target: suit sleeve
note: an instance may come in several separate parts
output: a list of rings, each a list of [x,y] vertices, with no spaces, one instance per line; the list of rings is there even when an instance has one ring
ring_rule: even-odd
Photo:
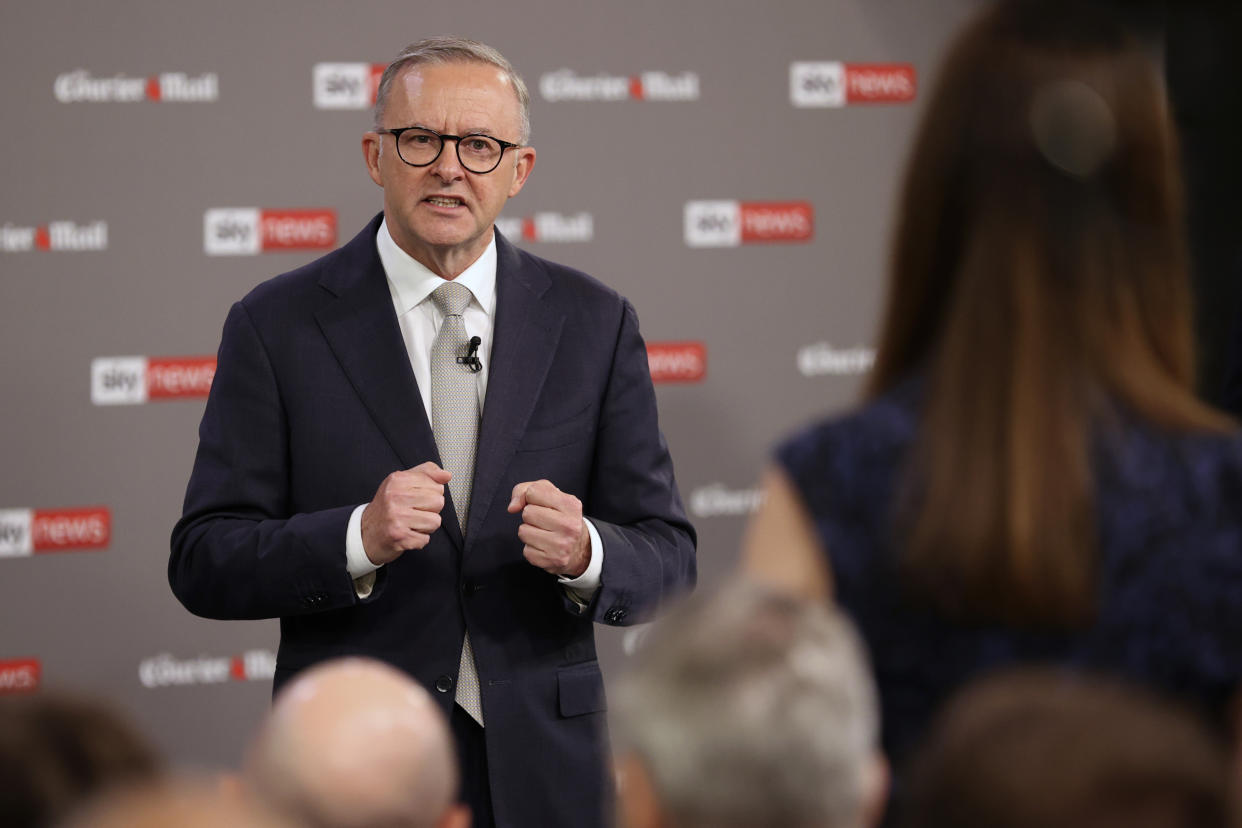
[[[569,611],[585,611],[597,622],[624,626],[649,619],[661,603],[693,588],[696,580],[696,533],[686,517],[674,477],[672,461],[658,425],[657,404],[636,314],[627,300],[624,307],[601,414],[590,486],[584,512],[598,529],[605,551],[600,588],[584,610],[575,610],[567,598]]]
[[[199,445],[186,494],[182,516],[173,529],[168,574],[173,593],[192,613],[209,618],[242,619],[277,617],[326,610],[357,602],[345,559],[345,531],[355,504],[311,513],[290,514],[288,427],[273,367],[260,337],[242,302],[233,306],[225,323],[213,384],[200,427]]]

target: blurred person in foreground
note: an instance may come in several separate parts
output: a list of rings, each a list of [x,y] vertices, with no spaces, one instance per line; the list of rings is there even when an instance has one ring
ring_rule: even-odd
[[[715,595],[698,595],[650,629],[630,674],[623,678],[617,693],[619,795],[623,828],[754,828],[776,824],[788,828],[865,828],[875,823],[884,798],[888,769],[879,753],[876,692],[854,628],[841,613],[752,584],[731,584]]]
[[[1226,828],[1234,825],[1236,800],[1231,789],[1225,752],[1192,715],[1146,692],[1118,683],[1029,669],[981,680],[954,697],[937,720],[911,766],[909,804],[901,828]]]
[[[470,823],[469,808],[456,803],[458,772],[449,729],[438,706],[415,680],[381,662],[352,658],[323,663],[303,673],[283,689],[249,751],[244,776],[245,788],[280,812],[314,828],[467,828]]]
[[[314,828],[306,823],[289,821],[251,800],[221,794],[217,787],[185,780],[141,786],[117,791],[99,798],[61,824],[59,828]]]
[[[861,408],[808,426],[780,445],[765,484],[768,495],[745,540],[744,567],[754,576],[804,595],[836,599],[854,619],[868,645],[880,690],[884,752],[897,768],[943,699],[974,676],[1014,662],[1045,661],[1112,672],[1180,696],[1220,718],[1242,675],[1242,441],[1233,422],[1192,395],[1193,353],[1180,186],[1173,133],[1159,76],[1138,45],[1105,12],[1090,4],[1003,2],[985,8],[952,44],[916,138],[901,197],[886,309],[875,366]]]
[[[36,695],[0,699],[0,824],[8,828],[41,828],[52,825],[93,797],[114,789],[155,780],[162,774],[162,762],[157,753],[125,717],[103,701],[64,693],[44,691]]]

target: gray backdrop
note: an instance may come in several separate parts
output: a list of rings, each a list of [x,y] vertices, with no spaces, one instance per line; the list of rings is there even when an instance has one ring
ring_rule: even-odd
[[[370,70],[422,35],[456,33],[487,41],[508,55],[531,87],[537,165],[528,186],[503,214],[510,236],[531,251],[594,273],[633,300],[652,351],[661,416],[684,497],[699,531],[701,584],[717,583],[734,565],[740,531],[756,502],[755,482],[775,439],[804,420],[851,403],[871,356],[894,193],[908,141],[945,39],[977,3],[970,0],[820,0],[585,3],[562,0],[515,2],[71,2],[7,4],[0,16],[3,193],[0,211],[0,319],[4,473],[0,486],[0,693],[53,685],[85,688],[117,701],[178,763],[208,767],[231,766],[267,704],[276,634],[275,622],[214,622],[191,617],[171,596],[165,576],[169,532],[178,514],[226,308],[252,286],[351,238],[380,206],[380,192],[365,175],[360,148]],[[615,673],[633,636],[600,627],[604,670]]]

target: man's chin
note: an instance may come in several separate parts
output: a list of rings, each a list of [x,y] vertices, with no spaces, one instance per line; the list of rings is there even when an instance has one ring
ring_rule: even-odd
[[[479,236],[478,230],[473,222],[455,221],[450,223],[446,222],[437,222],[433,224],[415,227],[412,236],[424,246],[434,249],[450,249],[465,245],[469,245],[471,241]]]
[[[451,258],[456,259],[462,256],[472,261],[480,255],[490,239],[490,235],[485,231],[481,232],[429,233],[416,236],[417,246],[434,259],[443,261]],[[471,231],[477,230],[472,226]]]

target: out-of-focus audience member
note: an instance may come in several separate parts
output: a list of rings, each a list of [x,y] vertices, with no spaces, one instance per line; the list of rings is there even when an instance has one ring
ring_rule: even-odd
[[[1175,142],[1160,74],[1105,4],[1042,2],[989,3],[953,42],[923,115],[904,182],[876,362],[861,409],[811,425],[782,443],[765,483],[768,495],[743,544],[748,573],[803,595],[837,598],[868,643],[880,690],[884,752],[897,768],[944,698],[973,677],[1004,665],[1035,660],[1102,670],[1178,694],[1219,716],[1242,678],[1242,444],[1233,422],[1191,393],[1194,364],[1182,208]]]
[[[1117,683],[1071,677],[1049,671],[1018,671],[973,684],[951,701],[916,754],[911,770],[909,800],[902,828],[1220,828],[1234,825],[1235,804],[1222,746],[1204,732],[1201,723],[1185,711],[1151,695]]]
[[[1222,407],[1236,417],[1242,417],[1242,294],[1240,294],[1237,311],[1234,316],[1234,322],[1221,401]],[[1239,257],[1232,270],[1235,283],[1242,283],[1242,256]]]
[[[164,783],[125,789],[102,796],[61,824],[59,828],[306,828],[300,823],[287,821],[253,800],[221,795],[215,788],[186,781]]]
[[[153,780],[161,773],[160,757],[128,720],[105,702],[58,692],[45,692],[35,695],[0,699],[0,823],[7,828],[41,828],[52,825],[93,796],[113,788]]]
[[[853,627],[844,616],[823,606],[752,585],[731,584],[717,594],[698,594],[648,631],[641,651],[617,690],[617,762],[621,821],[624,828],[753,828],[776,825],[786,828],[864,828],[875,823],[884,798],[887,770],[879,751],[875,689]]]
[[[277,810],[315,828],[462,828],[469,825],[469,809],[455,802],[458,785],[457,765],[450,735],[442,713],[424,689],[410,677],[389,666],[373,660],[350,658],[322,663],[300,675],[278,695],[272,709],[248,753],[244,775],[245,785]]]

